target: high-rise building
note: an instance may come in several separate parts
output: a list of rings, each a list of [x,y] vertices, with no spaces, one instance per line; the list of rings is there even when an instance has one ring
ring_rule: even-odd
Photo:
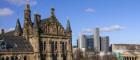
[[[96,52],[100,52],[100,32],[99,28],[95,28],[94,33],[94,49]]]
[[[106,37],[101,37],[101,41],[100,39],[101,43],[100,41],[101,45],[100,44],[101,47],[101,51],[108,52],[109,50],[109,36],[104,36]]]
[[[78,39],[77,42],[78,48],[79,48],[85,51],[85,50],[87,51],[91,50],[90,51],[98,52],[102,51],[107,52],[109,51],[109,36],[104,37],[100,36],[99,32],[99,28],[96,28],[94,34],[95,35],[89,35],[81,34]]]
[[[93,35],[88,35],[90,36],[85,35],[86,37],[87,42],[86,40],[86,42],[87,46],[86,46],[88,50],[91,50],[89,51],[94,50],[93,46],[94,48],[94,40]]]
[[[78,43],[77,42],[78,48],[79,48],[83,50],[83,51],[88,50],[93,50],[94,44],[93,46],[94,38],[93,40],[93,35],[80,35],[77,41]]]
[[[81,50],[82,48],[82,51],[85,51],[87,45],[86,44],[86,39],[85,35],[83,35],[81,34],[78,39],[78,46]]]

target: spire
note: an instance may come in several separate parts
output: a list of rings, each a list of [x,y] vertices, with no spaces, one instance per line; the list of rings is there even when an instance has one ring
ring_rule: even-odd
[[[29,0],[26,0],[26,5],[25,10],[30,10],[30,7]]]
[[[17,19],[15,30],[15,34],[16,36],[20,36],[22,34],[22,30],[19,19]]]
[[[29,3],[26,3],[26,6],[24,12],[24,23],[23,34],[27,39],[28,41],[28,35],[31,34],[32,34],[32,26],[33,28],[31,17],[31,12]]]
[[[68,32],[72,32],[69,19],[67,16],[67,24],[66,31]]]
[[[29,24],[32,24],[31,19],[31,12],[30,7],[29,0],[27,0],[25,8],[24,15],[25,20],[28,20]]]

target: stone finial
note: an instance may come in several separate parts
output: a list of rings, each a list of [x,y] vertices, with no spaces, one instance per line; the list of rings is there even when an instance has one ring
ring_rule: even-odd
[[[55,16],[55,9],[53,8],[51,8],[51,16]]]

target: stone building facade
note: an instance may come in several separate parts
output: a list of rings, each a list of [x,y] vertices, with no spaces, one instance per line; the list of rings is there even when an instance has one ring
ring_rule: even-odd
[[[36,13],[35,15],[34,13],[34,22],[32,22],[31,15],[30,5],[28,4],[27,3],[24,12],[24,22],[23,29],[20,24],[19,19],[17,19],[17,21],[16,26],[14,31],[9,31],[11,32],[4,33],[4,30],[2,30],[2,33],[0,35],[0,60],[73,60],[72,57],[72,32],[69,19],[67,21],[67,25],[65,29],[57,19],[55,15],[55,10],[53,7],[51,10],[51,16],[47,17],[49,18],[41,19],[41,15]]]
[[[113,51],[116,55],[118,59],[123,60],[140,60],[140,45],[136,44],[113,44],[112,47],[112,53]]]

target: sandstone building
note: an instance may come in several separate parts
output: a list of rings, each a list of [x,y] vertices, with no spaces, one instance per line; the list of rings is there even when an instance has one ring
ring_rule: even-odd
[[[0,35],[0,60],[72,60],[72,32],[70,24],[70,22],[68,19],[66,29],[60,24],[55,15],[55,10],[53,7],[51,10],[51,16],[47,18],[43,19],[41,19],[41,15],[39,14],[34,14],[34,22],[32,22],[31,15],[30,5],[28,4],[27,3],[24,12],[24,22],[23,29],[20,24],[19,19],[17,19],[17,21],[16,26],[14,31],[12,31],[5,33],[3,29],[2,32]]]
[[[120,60],[140,60],[140,45],[136,44],[112,44],[112,52],[116,54],[116,57]]]

